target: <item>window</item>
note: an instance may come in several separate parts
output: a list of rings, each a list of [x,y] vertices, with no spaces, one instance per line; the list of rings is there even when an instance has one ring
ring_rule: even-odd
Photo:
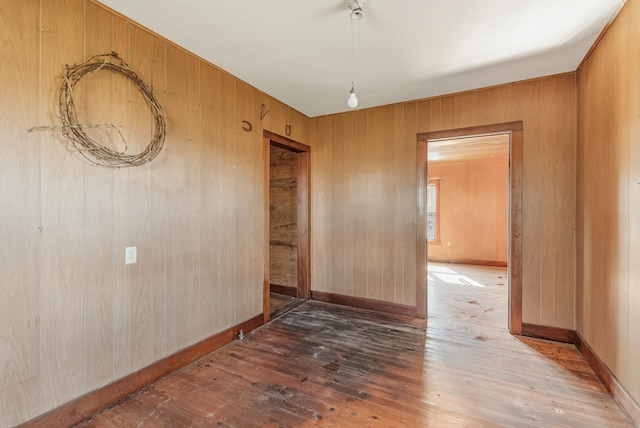
[[[427,242],[434,244],[439,244],[439,181],[429,181],[427,188]]]

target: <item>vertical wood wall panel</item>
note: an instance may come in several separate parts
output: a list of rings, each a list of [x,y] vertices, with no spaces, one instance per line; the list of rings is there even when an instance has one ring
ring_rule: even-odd
[[[43,410],[54,407],[84,392],[86,372],[86,350],[84,341],[85,311],[84,304],[85,258],[83,245],[84,193],[83,164],[78,155],[70,155],[66,142],[58,132],[43,132],[41,151],[41,207],[43,232],[41,273],[42,277],[41,311],[40,316],[42,345],[41,364]],[[85,3],[81,0],[68,0],[59,2],[42,2],[42,10],[41,107],[43,113],[41,118],[42,124],[57,124],[57,114],[53,108],[64,71],[64,64],[80,63],[84,58],[84,29]]]
[[[247,299],[248,262],[247,258],[249,250],[248,244],[249,214],[250,207],[248,203],[249,188],[248,183],[249,175],[248,164],[249,152],[248,148],[249,136],[247,132],[239,130],[236,132],[235,149],[235,167],[234,174],[236,178],[236,183],[233,187],[240,190],[235,196],[236,203],[235,212],[236,243],[235,266],[236,273],[235,280],[235,302],[236,312],[234,320],[244,318]],[[249,86],[242,82],[236,82],[235,91],[235,117],[238,124],[247,117],[247,110],[251,104]]]
[[[627,360],[629,365],[628,378],[625,382],[625,385],[636,401],[640,403],[640,368],[633,363],[640,361],[640,309],[640,264],[635,262],[640,252],[640,122],[640,96],[633,96],[628,98],[628,117],[636,119],[629,120],[628,125],[630,147],[628,160],[629,166],[629,272],[628,327],[628,351]],[[640,55],[637,43],[640,38],[640,13],[638,9],[637,0],[633,0],[633,8],[625,18],[630,20],[627,51],[622,54],[629,57],[629,68],[627,94],[640,94],[640,82],[637,78],[640,74]]]
[[[416,140],[416,134],[421,131],[417,116],[416,103],[407,103],[404,109],[404,119],[401,125],[403,129],[401,156],[402,168],[394,173],[400,174],[401,185],[397,191],[401,194],[402,203],[400,209],[402,218],[404,243],[403,254],[403,267],[404,277],[402,301],[398,302],[408,305],[416,305],[416,275],[417,259],[416,250],[417,222],[417,207]],[[424,126],[429,126],[425,122]]]
[[[629,0],[590,56],[578,72],[579,113],[577,201],[577,275],[578,331],[634,398],[640,403],[640,277],[637,261],[640,255],[640,197],[640,110],[638,74],[640,70],[640,6],[637,0]]]
[[[191,286],[189,282],[191,274],[189,253],[192,241],[189,231],[189,226],[185,219],[189,218],[192,207],[189,198],[189,169],[190,165],[189,154],[190,147],[189,134],[189,60],[187,53],[168,43],[166,50],[166,68],[167,94],[165,108],[169,119],[167,139],[165,143],[164,155],[158,165],[165,166],[170,173],[163,173],[163,188],[159,189],[171,202],[165,211],[157,214],[166,217],[167,230],[165,231],[170,257],[166,267],[167,287],[166,306],[167,326],[166,330],[167,340],[167,352],[172,353],[187,345],[189,326],[189,294]]]
[[[85,217],[84,226],[85,284],[86,327],[85,332],[87,371],[86,388],[93,389],[111,380],[113,369],[113,311],[113,262],[114,252],[112,236],[114,227],[113,206],[113,198],[104,195],[113,195],[114,173],[112,169],[101,168],[93,171],[94,167],[83,164]],[[106,72],[97,72],[84,79],[75,93],[78,99],[79,109],[82,113],[80,123],[96,124],[113,121],[112,104],[91,102],[96,99],[110,100],[113,93],[113,76]],[[86,34],[85,52],[94,52],[107,53],[113,51],[113,21],[109,13],[93,4],[88,3],[86,13],[86,26],[95,30]],[[85,131],[98,141],[103,141],[112,136],[111,130],[103,128],[96,128]],[[94,332],[87,336],[86,331]]]
[[[127,221],[130,240],[129,245],[136,246],[140,256],[136,265],[130,265],[129,273],[131,318],[130,336],[131,344],[130,358],[132,372],[153,362],[153,285],[152,281],[153,241],[152,225],[154,220],[152,182],[152,163],[127,170],[126,192],[130,215]],[[152,138],[151,113],[146,103],[133,85],[129,81],[128,90],[131,109],[129,139],[133,151],[140,153]],[[152,69],[153,37],[148,33],[131,24],[129,28],[129,52],[128,63],[144,81],[150,84],[153,80]],[[114,263],[122,265],[122,247],[116,247],[114,253]]]
[[[346,247],[346,207],[341,204],[333,204],[331,217],[332,233],[331,241],[333,250],[331,253],[331,264],[332,272],[331,281],[334,285],[338,293],[345,294],[347,287],[346,269],[344,269],[344,261],[347,256]],[[337,146],[331,146],[332,150],[331,153],[332,177],[335,177],[331,191],[331,198],[339,200],[343,200],[346,196],[347,187],[344,180],[345,161],[345,146],[339,145]],[[340,141],[344,141],[346,137],[346,120],[344,119],[333,121],[331,140],[335,139]]]
[[[575,259],[566,259],[566,254],[575,254],[576,242],[576,234],[575,227],[565,227],[566,224],[575,222],[575,216],[576,192],[574,184],[577,176],[576,161],[577,146],[562,145],[551,162],[554,166],[552,177],[559,177],[554,180],[549,180],[549,193],[554,195],[553,202],[553,211],[549,214],[554,218],[563,220],[557,222],[555,230],[558,234],[553,237],[558,241],[555,250],[555,258],[552,262],[556,267],[556,274],[554,278],[554,305],[553,316],[555,325],[574,326],[576,317],[575,310],[567,310],[567,305],[575,306],[576,292],[574,287],[566,287],[562,284],[575,283]],[[559,100],[555,100],[553,109],[554,117],[561,116],[568,111],[572,116],[568,120],[577,121],[576,101],[577,95],[575,74],[561,76],[557,78],[555,87]],[[577,127],[563,124],[556,128],[555,141],[577,141]],[[572,263],[574,270],[563,266],[565,261]],[[560,184],[563,189],[557,189]]]
[[[236,278],[235,263],[237,240],[236,242],[235,217],[237,201],[234,190],[236,176],[235,171],[235,135],[234,124],[236,124],[235,105],[235,80],[230,76],[224,73],[219,74],[219,93],[218,118],[219,130],[218,139],[219,159],[218,166],[222,177],[218,183],[218,193],[220,201],[220,221],[228,226],[219,230],[218,243],[219,266],[223,267],[219,271],[220,294],[219,298],[221,302],[227,302],[219,307],[221,325],[225,327],[231,326],[235,318],[236,308],[236,293],[234,288]]]
[[[395,112],[396,106],[391,105],[383,107],[382,111],[381,160],[381,173],[383,178],[381,196],[382,203],[381,224],[383,228],[381,233],[382,257],[381,261],[382,269],[381,283],[382,299],[386,299],[395,298],[396,292],[395,276],[396,272],[396,261],[394,252],[395,248],[395,204],[394,191],[397,185],[396,181],[397,177],[393,173],[394,161],[394,153],[397,145],[395,138]],[[388,284],[386,289],[383,284]]]
[[[219,226],[218,215],[218,184],[219,174],[217,149],[218,133],[218,70],[203,63],[200,69],[200,111],[199,115],[202,143],[200,147],[200,157],[202,164],[200,171],[200,181],[197,187],[201,193],[201,207],[203,214],[199,219],[200,223],[200,278],[201,284],[199,308],[200,318],[199,339],[205,338],[210,331],[214,331],[218,323],[219,312],[218,249]]]
[[[354,151],[359,158],[351,166],[350,181],[354,184],[350,191],[350,201],[333,201],[333,203],[349,203],[353,221],[353,294],[357,297],[367,297],[368,284],[367,242],[367,232],[366,227],[368,214],[367,191],[367,173],[366,150],[367,114],[366,110],[355,111],[352,116],[354,133],[353,137]],[[332,143],[334,147],[342,142],[333,140]],[[332,247],[327,250],[332,251]]]
[[[190,55],[188,60],[188,112],[189,116],[188,123],[188,132],[187,145],[188,153],[186,157],[188,161],[186,174],[187,182],[185,191],[188,201],[186,205],[185,215],[190,218],[194,212],[202,213],[202,206],[201,193],[198,187],[200,175],[201,161],[199,157],[201,153],[200,147],[202,143],[199,113],[200,107],[200,60]],[[201,266],[200,241],[201,237],[199,221],[190,221],[187,225],[187,240],[185,248],[188,258],[188,275],[185,279],[188,295],[189,316],[188,321],[188,343],[195,343],[199,338],[199,324],[201,316],[199,303],[200,299],[200,271]]]
[[[402,181],[403,177],[394,173],[403,167],[403,157],[405,156],[404,143],[404,128],[400,126],[403,122],[404,116],[404,106],[399,104],[394,105],[393,134],[393,155],[386,159],[393,162],[390,167],[393,178],[393,185],[392,190],[394,196],[390,199],[393,203],[392,207],[394,220],[393,225],[393,253],[394,271],[393,284],[394,290],[393,295],[394,301],[400,301],[404,302],[405,286],[405,271],[404,266],[405,262],[404,251],[405,245],[404,228],[403,195],[398,189],[402,188]],[[389,239],[387,245],[392,245]]]
[[[38,94],[39,69],[38,65],[40,13],[38,0],[30,0],[17,3],[7,0],[0,0],[0,7],[0,116],[0,144],[3,153],[0,158],[0,311],[2,322],[0,331],[0,426],[12,426],[40,412],[40,342],[36,327],[39,318],[40,244],[41,240],[39,202],[39,147],[47,142],[43,133],[38,131],[27,133],[27,129],[40,124]],[[23,55],[26,45],[32,49],[33,55]],[[14,26],[21,27],[24,31],[14,31]]]
[[[384,204],[383,193],[385,182],[388,178],[383,175],[383,124],[382,107],[367,109],[367,127],[365,155],[366,185],[365,203],[367,207],[366,224],[366,262],[367,280],[366,297],[378,300],[383,300],[383,285],[382,280],[383,264],[382,255],[383,251],[382,232],[382,213]]]
[[[153,247],[151,255],[152,261],[152,320],[153,352],[154,360],[158,359],[167,354],[167,337],[166,333],[167,321],[167,268],[169,248],[167,238],[164,234],[169,228],[166,215],[172,208],[168,200],[168,194],[164,191],[166,178],[162,172],[165,168],[167,152],[163,150],[151,165],[152,177],[153,239]],[[166,71],[166,42],[155,36],[152,40],[152,81],[154,93],[160,104],[165,107],[167,100]],[[167,133],[171,124],[167,123]]]
[[[113,372],[112,376],[121,377],[130,371],[131,361],[131,354],[130,350],[131,338],[129,325],[131,319],[130,282],[129,277],[132,266],[123,264],[125,247],[134,245],[129,236],[129,214],[130,210],[128,194],[129,185],[128,180],[128,170],[114,170],[113,208],[114,218],[113,241],[113,285],[112,289],[113,299],[112,307],[113,317]],[[130,89],[128,80],[112,77],[113,85],[111,107],[113,111],[112,122],[119,127],[127,142],[132,140],[130,129],[131,121],[131,105],[129,101]],[[112,35],[113,43],[113,49],[125,58],[129,58],[129,36],[130,26],[127,21],[119,17],[112,17],[113,31]],[[142,263],[144,256],[141,252],[140,257]]]
[[[354,254],[355,250],[354,241],[354,225],[356,213],[344,206],[345,226],[345,260],[344,258],[345,270],[344,274],[346,294],[354,293]],[[353,143],[355,130],[351,118],[353,114],[345,116],[345,128],[344,141],[348,143],[344,146],[345,165],[352,165],[358,161],[360,156],[355,150]],[[342,178],[346,193],[346,197],[353,198],[354,182],[345,174]],[[312,177],[317,177],[322,174],[315,174],[312,167]],[[317,145],[321,142],[314,138],[312,141]],[[333,145],[324,143],[330,147],[324,149],[330,151]],[[312,235],[313,237],[314,224],[312,221]],[[330,204],[332,199],[326,200]],[[312,211],[316,208],[312,204]]]
[[[311,228],[311,290],[328,292],[333,282],[326,274],[330,273],[328,263],[331,253],[328,249],[328,236],[332,231],[328,217],[332,199],[328,193],[332,185],[329,174],[312,175],[311,204],[312,209]],[[327,151],[332,147],[330,129],[327,125],[331,123],[330,118],[320,117],[314,120],[313,127],[315,145],[312,160],[312,174],[317,165],[329,165],[331,161]],[[315,139],[315,135],[322,135],[322,139]],[[339,283],[334,286],[339,287]]]

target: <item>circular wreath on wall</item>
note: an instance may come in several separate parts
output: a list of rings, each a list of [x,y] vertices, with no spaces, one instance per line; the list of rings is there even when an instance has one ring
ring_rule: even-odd
[[[151,161],[159,154],[165,141],[166,127],[163,110],[149,87],[116,52],[108,54],[94,56],[85,62],[75,66],[66,66],[67,71],[59,92],[59,102],[60,118],[62,122],[62,134],[69,139],[78,152],[90,162],[96,165],[119,168],[124,167],[139,166]],[[107,70],[120,74],[129,80],[138,89],[150,108],[153,120],[153,137],[144,150],[137,154],[127,154],[126,142],[124,151],[120,152],[104,146],[87,135],[84,129],[96,126],[83,125],[78,122],[76,108],[73,97],[74,88],[83,77],[98,70]],[[113,124],[100,125],[101,126],[116,128]],[[118,130],[123,139],[122,133]]]

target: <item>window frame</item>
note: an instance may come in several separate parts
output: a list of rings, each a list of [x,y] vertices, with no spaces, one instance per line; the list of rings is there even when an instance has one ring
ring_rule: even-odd
[[[429,193],[428,188],[432,186],[435,187],[435,195],[434,230],[434,239],[429,239],[428,236],[428,224],[426,228],[427,236],[427,241],[428,245],[441,245],[440,232],[440,214],[441,210],[440,201],[440,180],[428,179],[427,186],[427,200],[429,197]],[[430,212],[427,207],[427,223],[428,221],[428,217]]]

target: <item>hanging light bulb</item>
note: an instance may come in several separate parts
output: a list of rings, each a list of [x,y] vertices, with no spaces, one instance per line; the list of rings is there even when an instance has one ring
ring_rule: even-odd
[[[358,105],[358,100],[356,96],[354,87],[354,83],[352,81],[352,88],[351,88],[347,102],[347,105],[351,108],[356,108]]]

